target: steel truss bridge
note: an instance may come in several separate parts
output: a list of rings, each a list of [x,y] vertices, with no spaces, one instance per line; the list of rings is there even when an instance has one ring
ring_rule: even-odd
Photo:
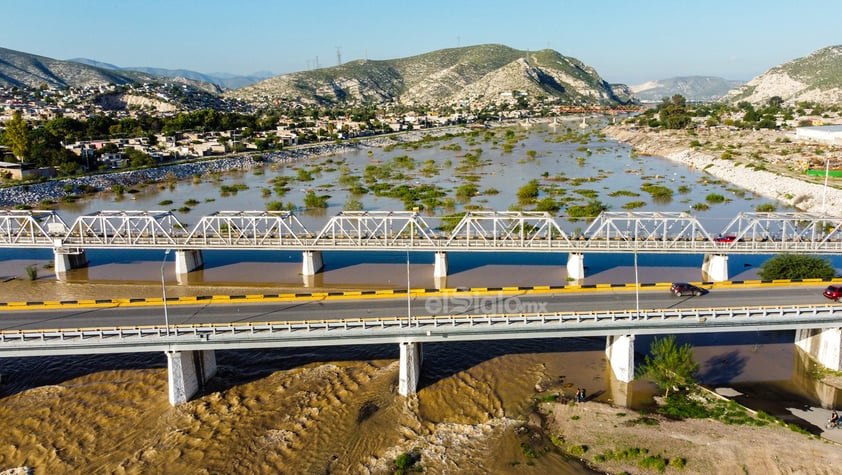
[[[809,213],[742,212],[721,229],[707,230],[696,217],[684,212],[605,212],[596,217],[582,233],[570,233],[561,228],[563,220],[545,212],[469,211],[447,232],[441,230],[441,224],[432,227],[420,213],[401,211],[344,211],[333,217],[318,231],[307,229],[294,213],[282,211],[222,211],[203,217],[191,228],[169,211],[103,211],[81,216],[69,223],[53,210],[1,210],[0,215],[0,248],[50,248],[60,252],[96,248],[202,250],[227,249],[328,251],[336,250],[497,251],[595,253],[670,253],[770,254],[786,253],[842,254],[842,218]]]

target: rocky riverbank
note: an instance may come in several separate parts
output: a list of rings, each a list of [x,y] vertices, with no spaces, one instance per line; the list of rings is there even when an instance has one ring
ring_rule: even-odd
[[[823,183],[810,182],[798,167],[811,160],[807,146],[793,142],[789,133],[777,131],[745,131],[737,134],[729,131],[706,131],[694,136],[688,135],[686,131],[664,131],[640,129],[626,125],[607,126],[604,131],[608,137],[632,145],[637,152],[643,155],[661,156],[704,171],[713,177],[733,184],[759,195],[778,200],[801,211],[817,213],[826,213],[832,216],[842,216],[842,191],[832,186],[825,187]],[[729,151],[732,158],[722,159],[723,153],[715,154],[719,148]],[[694,140],[700,144],[697,148],[690,145]]]

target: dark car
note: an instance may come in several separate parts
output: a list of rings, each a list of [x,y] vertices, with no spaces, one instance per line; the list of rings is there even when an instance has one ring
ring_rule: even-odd
[[[832,300],[837,301],[842,297],[842,285],[830,285],[823,291],[823,295],[827,298]]]
[[[677,296],[681,296],[690,295],[697,296],[702,295],[706,291],[696,286],[688,283],[682,282],[671,283],[670,291],[673,295]]]

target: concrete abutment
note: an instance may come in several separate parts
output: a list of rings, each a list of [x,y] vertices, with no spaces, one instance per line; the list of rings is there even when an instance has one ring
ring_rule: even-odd
[[[842,370],[842,328],[826,328],[822,329],[800,329],[796,330],[795,339],[795,344],[812,358],[829,369],[836,371]]]

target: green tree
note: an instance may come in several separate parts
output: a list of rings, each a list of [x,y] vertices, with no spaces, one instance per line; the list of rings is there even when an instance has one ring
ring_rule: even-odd
[[[816,256],[796,254],[780,254],[764,262],[761,267],[757,275],[763,280],[786,279],[799,279],[820,278],[825,279],[835,277],[836,272],[829,260]]]
[[[29,158],[29,154],[31,146],[30,131],[30,127],[23,118],[21,112],[17,110],[13,113],[12,119],[6,124],[5,141],[9,146],[13,154],[22,162]]]
[[[670,391],[680,391],[696,383],[695,375],[699,368],[699,364],[693,361],[692,354],[692,347],[689,343],[678,347],[674,334],[664,338],[655,338],[650,347],[650,354],[645,357],[644,364],[639,367],[637,372],[639,377],[647,378],[653,380],[658,387],[665,391],[665,397],[669,395]]]
[[[659,117],[659,121],[662,127],[670,129],[680,129],[685,127],[690,124],[691,118],[686,106],[686,100],[681,94],[677,94],[669,98],[664,98],[658,109]]]

